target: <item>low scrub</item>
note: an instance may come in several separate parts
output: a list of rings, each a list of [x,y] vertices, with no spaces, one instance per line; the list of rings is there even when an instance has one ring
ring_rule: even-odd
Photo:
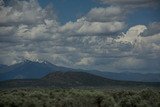
[[[0,93],[0,107],[160,107],[160,91],[147,89],[137,91],[135,90],[120,90],[116,91],[114,90],[86,89],[13,89],[11,90],[1,90]]]

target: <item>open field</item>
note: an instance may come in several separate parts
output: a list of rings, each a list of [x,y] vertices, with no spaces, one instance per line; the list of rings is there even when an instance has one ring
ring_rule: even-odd
[[[118,90],[100,89],[46,89],[38,88],[32,89],[22,88],[20,89],[10,89],[0,90],[0,107],[160,107],[160,91],[157,89],[138,89],[130,90],[132,89],[127,90],[117,89]]]

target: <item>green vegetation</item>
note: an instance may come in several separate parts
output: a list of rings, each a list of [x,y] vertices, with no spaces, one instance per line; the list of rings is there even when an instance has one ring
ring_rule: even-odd
[[[112,90],[92,89],[10,89],[6,90],[1,90],[0,93],[0,107],[160,107],[160,92],[159,90],[147,89],[136,91],[138,90]]]

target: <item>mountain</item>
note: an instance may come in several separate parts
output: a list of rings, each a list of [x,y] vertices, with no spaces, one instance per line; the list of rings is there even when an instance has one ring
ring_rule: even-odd
[[[64,86],[64,85],[71,86],[94,86],[105,85],[105,83],[106,81],[111,82],[113,81],[109,79],[108,79],[98,76],[88,73],[84,72],[75,72],[69,71],[71,72],[59,72],[51,73],[43,77],[42,79],[46,81],[52,82],[60,84]]]
[[[3,88],[8,88],[25,87],[107,87],[105,88],[110,87],[145,87],[160,87],[160,83],[153,83],[137,82],[125,81],[121,81],[113,80],[105,78],[88,73],[84,72],[74,72],[70,71],[72,72],[57,72],[51,73],[45,76],[40,79],[21,79],[13,80],[1,81],[0,83],[0,87]]]
[[[153,73],[143,74],[139,73],[123,72],[119,73],[109,72],[105,72],[93,70],[88,70],[76,69],[66,68],[68,67],[57,66],[49,62],[45,61],[35,61],[25,60],[23,62],[8,66],[4,65],[0,65],[0,81],[4,80],[15,79],[37,79],[42,77],[48,74],[49,73],[59,71],[64,71],[62,72],[71,71],[81,72],[81,71],[90,73],[96,75],[106,78],[117,80],[133,81],[150,82],[160,82],[160,73],[155,74]]]
[[[3,68],[7,67],[7,65],[1,64],[0,65],[0,69],[4,69]]]
[[[160,82],[160,73],[148,73],[144,74],[140,73],[124,72],[117,73],[111,72],[105,72],[93,70],[93,71],[88,70],[87,72],[86,70],[86,72],[94,74],[100,76],[107,78],[108,78],[116,80],[121,80],[130,81],[134,81],[149,82]]]
[[[1,80],[17,79],[29,79],[34,78],[34,79],[43,77],[45,75],[51,72],[58,71],[66,71],[70,70],[70,71],[73,69],[62,67],[57,66],[45,61],[44,62],[40,61],[42,62],[34,62],[29,60],[25,60],[25,61],[6,67],[5,67],[1,69],[0,70],[0,80],[3,81]]]

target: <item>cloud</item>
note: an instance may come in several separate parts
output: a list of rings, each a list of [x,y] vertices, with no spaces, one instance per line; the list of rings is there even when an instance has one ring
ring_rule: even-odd
[[[124,6],[130,8],[144,7],[148,6],[151,7],[157,5],[158,7],[159,2],[160,4],[159,0],[99,0],[102,1],[104,3],[113,5],[117,5],[121,6],[119,5]]]
[[[86,15],[81,18],[77,19],[77,21],[73,22],[68,22],[64,25],[59,28],[59,32],[62,33],[69,35],[82,35],[80,36],[89,35],[112,35],[112,36],[118,33],[123,30],[126,26],[126,23],[124,21],[126,12],[127,13],[124,9],[117,6],[109,6],[111,7],[101,8],[102,7],[96,8],[92,8]]]
[[[0,6],[4,5],[4,1],[2,0],[0,0]]]
[[[125,10],[121,7],[117,6],[112,6],[104,8],[93,8],[81,18],[74,22],[68,22],[64,25],[60,25],[54,12],[49,5],[49,7],[41,8],[37,1],[31,0],[23,1],[19,0],[6,6],[0,2],[1,6],[0,23],[0,63],[9,64],[13,64],[21,61],[25,59],[36,60],[46,60],[58,65],[76,68],[94,69],[106,71],[114,71],[133,70],[133,72],[143,71],[144,72],[149,72],[149,69],[157,73],[160,68],[158,65],[160,60],[160,43],[159,22],[155,22],[148,25],[137,25],[127,29],[126,26],[124,14],[127,14]],[[124,29],[128,30],[123,33]]]
[[[87,35],[102,34],[114,34],[118,32],[123,30],[125,28],[125,24],[126,23],[117,21],[105,22],[92,22],[86,21],[86,18],[83,18],[79,19],[75,22],[70,22],[66,23],[63,27],[62,25],[59,31],[60,31],[60,32],[65,34],[66,33],[69,35]]]
[[[55,31],[57,26],[58,26],[58,22],[56,20],[56,15],[52,14],[54,13],[50,6],[47,7],[43,9],[40,7],[37,0],[21,1],[17,0],[13,0],[10,4],[10,5],[5,6],[2,0],[0,14],[0,36],[11,36],[14,38],[19,38],[16,36],[20,36],[26,38],[30,38],[32,39],[38,37],[38,38],[43,37],[47,37],[45,36],[49,33],[47,32],[53,32]]]
[[[92,65],[90,64],[94,63],[94,58],[90,58],[92,57],[88,58],[82,58],[78,63],[77,61],[77,65],[85,65],[83,66]]]
[[[0,12],[1,13],[0,16],[0,25],[4,25],[6,26],[15,24],[13,25],[23,24],[21,23],[28,25],[33,25],[39,23],[43,23],[44,19],[47,19],[48,17],[49,16],[53,18],[57,17],[48,13],[52,13],[48,11],[53,11],[48,9],[49,8],[42,9],[39,5],[37,0],[21,1],[17,0],[13,0],[11,6],[10,5],[6,6],[5,6],[2,4]]]
[[[143,33],[148,31],[149,30],[150,32],[150,28],[148,29],[149,28],[143,25],[138,25],[136,26],[135,26],[129,29],[126,34],[123,35],[116,39],[116,42],[124,43],[126,44],[131,43],[133,45],[133,49],[131,50],[132,54],[136,56],[136,58],[140,58],[144,60],[149,63],[148,59],[149,60],[153,60],[155,61],[158,60],[159,62],[160,56],[159,58],[160,53],[159,55],[160,49],[160,33],[156,33],[152,35],[144,37],[143,34]]]
[[[149,36],[160,33],[160,22],[154,22],[150,23],[147,27],[147,30],[144,31],[142,35],[143,36]]]
[[[158,25],[154,25],[151,27],[152,24],[151,24],[147,26],[143,25],[137,25],[130,28],[126,33],[127,34],[123,33],[122,32],[122,36],[118,36],[116,40],[116,42],[129,43],[133,44],[144,43],[142,44],[147,43],[152,43],[159,44],[160,42],[160,33],[158,29],[160,29],[156,26]],[[149,36],[144,36],[144,34],[146,34]],[[154,28],[154,30],[150,30],[152,29]]]
[[[15,29],[17,29],[13,26],[3,26],[1,27],[0,28],[0,36],[8,36],[12,34],[14,34]]]
[[[49,41],[51,41],[57,36],[56,31],[59,25],[59,24],[56,19],[56,15],[54,13],[53,9],[49,6],[42,8],[39,6],[38,1],[34,0],[30,0],[26,1],[26,0],[21,1],[19,0],[14,0],[12,1],[7,5],[1,0],[0,5],[0,33],[0,58],[1,62],[8,64],[13,64],[11,60],[18,61],[22,60],[25,58],[35,59],[35,58],[39,57],[39,54],[47,50],[50,43]],[[41,47],[42,48],[43,46],[44,50],[42,51]],[[43,44],[44,46],[40,45]],[[38,57],[33,57],[36,56]]]
[[[121,70],[133,70],[142,69],[146,67],[146,63],[145,60],[141,59],[138,59],[134,57],[125,57],[123,58],[122,58],[117,61],[113,63],[113,67],[114,65],[116,69],[117,68]]]
[[[138,41],[141,41],[141,37],[140,34],[144,32],[147,28],[146,26],[142,25],[137,25],[135,26],[130,28],[126,33],[126,34],[123,33],[122,35],[124,36],[120,36],[119,39],[115,40],[118,42],[129,42],[133,44]]]
[[[126,12],[123,8],[116,6],[109,6],[111,7],[101,8],[103,7],[96,8],[98,7],[94,8],[93,8],[88,12],[87,16],[87,20],[97,22],[101,22],[116,21],[121,21],[126,18],[125,17]]]

